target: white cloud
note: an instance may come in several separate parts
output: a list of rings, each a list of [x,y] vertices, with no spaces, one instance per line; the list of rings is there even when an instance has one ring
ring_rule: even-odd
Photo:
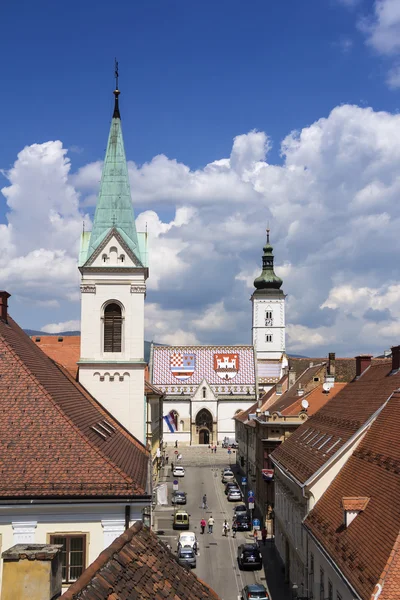
[[[138,230],[147,227],[150,241],[150,274],[146,307],[146,338],[165,343],[250,343],[251,326],[251,296],[254,278],[260,273],[266,223],[270,221],[278,274],[284,279],[283,289],[287,295],[288,350],[322,354],[334,349],[339,355],[381,351],[391,343],[398,343],[398,258],[400,250],[400,205],[398,201],[400,190],[400,116],[344,104],[300,131],[289,133],[281,144],[282,164],[268,164],[266,154],[271,143],[266,133],[254,132],[236,137],[230,154],[196,170],[160,154],[142,166],[129,163],[134,204],[143,208],[137,219]],[[5,288],[27,301],[51,302],[58,314],[40,322],[56,324],[77,317],[79,274],[75,265],[83,216],[82,206],[97,193],[102,163],[89,164],[70,175],[70,164],[60,141],[24,148],[8,175],[11,184],[4,190],[8,205],[8,221],[0,226],[0,274]]]
[[[41,328],[41,331],[51,334],[67,332],[72,331],[80,331],[80,320],[69,320],[71,321],[66,321],[58,323],[54,323],[46,325]]]

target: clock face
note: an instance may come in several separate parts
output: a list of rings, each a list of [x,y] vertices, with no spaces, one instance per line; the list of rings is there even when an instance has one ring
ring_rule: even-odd
[[[268,317],[265,321],[265,326],[272,326],[273,324],[273,320],[269,318]]]

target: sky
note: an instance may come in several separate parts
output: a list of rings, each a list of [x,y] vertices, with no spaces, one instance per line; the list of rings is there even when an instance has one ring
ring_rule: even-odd
[[[266,227],[269,222],[277,272],[282,278],[286,301],[286,351],[320,358],[334,351],[339,356],[353,356],[360,352],[378,354],[400,342],[400,201],[400,0],[183,0],[92,0],[63,2],[3,0],[0,9],[2,28],[0,43],[2,90],[0,101],[0,286],[11,293],[10,312],[21,326],[51,333],[80,328],[80,302],[77,257],[82,226],[91,227],[113,106],[114,56],[119,60],[122,123],[137,227],[150,235],[150,273],[146,303],[146,339],[171,344],[222,344],[251,343],[251,296],[254,278],[259,275]]]

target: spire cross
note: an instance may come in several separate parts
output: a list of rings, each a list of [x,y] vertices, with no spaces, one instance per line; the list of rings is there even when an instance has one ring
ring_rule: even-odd
[[[118,62],[115,57],[115,74],[116,86],[116,90],[118,90],[118,81],[119,73],[118,66]]]
[[[269,232],[270,234],[269,224],[266,230],[267,236],[267,242],[269,245]]]

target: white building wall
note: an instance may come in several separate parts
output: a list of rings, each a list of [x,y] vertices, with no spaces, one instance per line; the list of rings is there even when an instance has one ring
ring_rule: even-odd
[[[86,505],[58,505],[42,506],[22,505],[18,507],[12,506],[0,506],[0,537],[1,543],[0,552],[7,550],[15,544],[23,541],[18,537],[21,526],[25,529],[27,523],[31,532],[28,543],[49,543],[51,534],[74,533],[86,535],[86,567],[93,562],[104,549],[117,537],[122,534],[125,528],[125,505],[98,505],[88,504]],[[142,520],[142,512],[144,505],[131,506],[131,525],[138,520]],[[3,564],[1,560],[0,571],[0,590]]]
[[[179,444],[184,444],[186,445],[190,443],[191,435],[191,405],[190,400],[180,401],[168,400],[164,400],[163,405],[163,416],[168,415],[170,411],[175,410],[178,414],[178,431],[171,433],[164,419],[163,420],[163,440],[167,445],[168,448],[172,448],[177,440]]]
[[[339,572],[321,551],[311,536],[308,535],[306,529],[303,534],[308,537],[308,564],[311,571],[312,561],[314,564],[314,573],[310,573],[308,585],[311,598],[311,591],[315,599],[323,598],[325,599],[329,597],[329,582],[332,586],[332,598],[335,600],[339,599],[344,600],[354,600],[357,596],[351,589]],[[323,586],[321,588],[321,578],[323,582]]]
[[[238,410],[247,410],[255,401],[246,401],[240,400],[231,401],[222,399],[218,401],[218,441],[222,442],[225,436],[235,438],[235,422],[233,418]]]
[[[258,295],[252,295],[253,311],[252,338],[256,353],[257,360],[264,359],[280,359],[285,350],[285,297],[281,296],[274,298],[269,295],[265,297]],[[272,312],[272,325],[266,325],[266,312]],[[272,336],[272,341],[267,341],[267,336]]]

